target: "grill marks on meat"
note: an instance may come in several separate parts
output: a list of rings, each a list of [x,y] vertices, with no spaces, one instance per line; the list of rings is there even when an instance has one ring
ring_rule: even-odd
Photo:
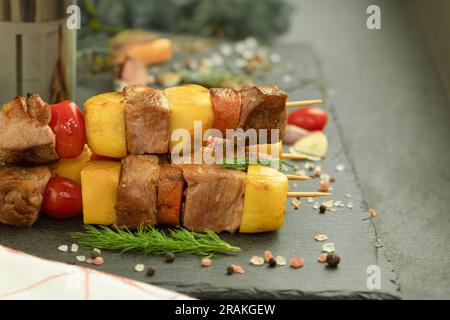
[[[0,169],[0,223],[22,228],[30,228],[38,219],[43,199],[43,194],[46,186],[51,176],[50,168],[46,167],[22,168],[9,167]]]
[[[126,132],[127,146],[129,153],[141,155],[146,154],[155,154],[168,153],[169,141],[169,133],[170,109],[168,99],[162,91],[137,85],[130,85],[124,89]]]
[[[51,119],[51,111],[50,106],[46,103],[37,95],[33,95],[27,101],[22,97],[18,97],[4,105],[0,114],[0,164],[15,165],[38,165],[48,163],[57,160],[58,156],[55,150],[55,136],[51,129],[48,125]]]
[[[180,226],[180,217],[184,193],[185,182],[183,176],[183,171],[181,168],[172,166],[164,166],[160,168],[160,173],[158,187],[158,212],[157,216],[158,224],[173,226]]]
[[[122,172],[119,187],[116,205],[116,219],[115,224],[119,227],[131,229],[136,229],[141,226],[154,226],[157,221],[156,217],[157,211],[157,186],[159,178],[159,171],[158,158],[155,156],[129,156],[122,161]]]
[[[268,129],[268,138],[266,143],[272,144],[278,142],[284,138],[288,115],[286,103],[288,97],[287,93],[280,90],[275,86],[271,85],[264,86],[254,86],[246,88],[241,91],[241,99],[242,103],[241,108],[241,114],[239,123],[239,127],[245,131],[249,129],[253,129],[257,130],[264,129]],[[278,141],[272,141],[270,133],[271,129],[278,129],[280,136]]]
[[[233,170],[223,168],[219,166],[211,166],[187,165],[183,167],[183,175],[188,184],[187,194],[183,219],[184,226],[193,231],[201,231],[210,230],[217,233],[225,231],[233,233],[237,231],[241,223],[243,212],[246,175],[244,172]]]

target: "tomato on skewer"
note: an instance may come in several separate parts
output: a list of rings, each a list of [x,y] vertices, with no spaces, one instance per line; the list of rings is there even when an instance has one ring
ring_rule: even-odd
[[[81,185],[69,179],[57,177],[58,178],[51,178],[46,186],[42,207],[43,212],[48,216],[54,219],[60,220],[69,219],[82,213],[82,196]]]
[[[288,120],[288,124],[295,125],[304,129],[311,131],[322,131],[326,127],[328,120],[328,116],[325,110],[315,107],[307,107],[309,108],[304,108],[296,111],[290,114]]]
[[[83,114],[75,103],[71,101],[65,101],[58,104],[54,104],[51,108],[52,112],[52,118],[50,124],[49,124],[56,136],[56,151],[62,159],[70,159],[78,157],[83,152],[86,142],[85,123]]]

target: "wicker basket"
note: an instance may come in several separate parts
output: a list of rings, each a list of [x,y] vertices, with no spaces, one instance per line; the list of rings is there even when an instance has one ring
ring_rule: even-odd
[[[0,69],[0,104],[17,96],[23,96],[29,93],[38,93],[49,102],[54,102],[66,99],[74,99],[75,91],[76,51],[76,30],[67,30],[64,7],[61,0],[54,1],[50,0],[26,0],[26,6],[20,6],[21,0],[0,0],[0,59],[3,63]],[[33,11],[30,15],[30,2]]]

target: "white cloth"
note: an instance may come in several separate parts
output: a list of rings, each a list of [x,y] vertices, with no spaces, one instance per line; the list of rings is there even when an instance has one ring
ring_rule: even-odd
[[[175,300],[192,299],[187,296],[151,285],[77,266],[73,266],[57,262],[44,260],[24,253],[0,246],[0,300],[16,299],[21,300],[41,299],[48,300],[143,300]]]

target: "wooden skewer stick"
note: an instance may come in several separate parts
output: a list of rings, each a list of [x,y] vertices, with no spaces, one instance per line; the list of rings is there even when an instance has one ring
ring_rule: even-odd
[[[332,194],[331,193],[315,192],[288,192],[288,197],[293,198],[301,198],[312,197],[310,198],[319,197],[332,196]]]
[[[295,181],[302,181],[311,180],[312,178],[308,176],[291,175],[286,175],[288,179],[288,180]]]
[[[286,104],[287,108],[294,108],[303,107],[307,107],[315,105],[322,104],[324,101],[320,99],[316,99],[318,100],[311,100],[297,101],[287,102]]]
[[[311,158],[305,155],[298,154],[284,153],[283,153],[282,155],[282,159],[285,160],[307,160]]]

